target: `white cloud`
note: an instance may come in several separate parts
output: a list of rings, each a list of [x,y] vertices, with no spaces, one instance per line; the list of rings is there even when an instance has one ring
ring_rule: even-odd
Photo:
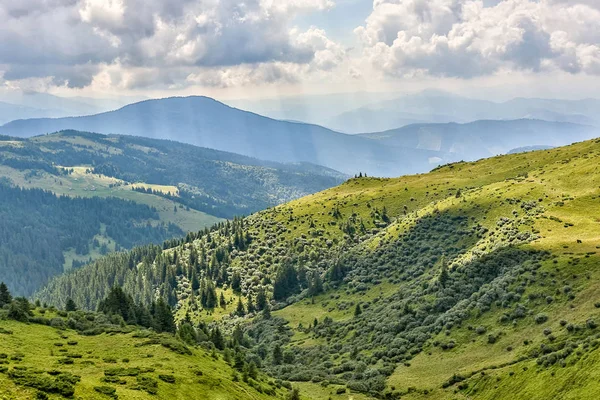
[[[248,0],[244,2],[233,0],[68,0],[3,0],[0,4],[0,42],[4,44],[0,50],[0,63],[5,80],[12,81],[48,77],[57,85],[67,84],[72,87],[84,87],[90,85],[98,74],[103,72],[103,78],[95,81],[114,82],[129,87],[186,85],[187,77],[204,73],[229,76],[227,71],[261,69],[262,73],[251,74],[258,79],[263,76],[267,79],[292,79],[286,74],[277,73],[286,64],[285,71],[329,70],[341,62],[345,53],[320,30],[312,28],[305,32],[298,32],[291,27],[294,16],[303,12],[328,9],[335,4],[330,0]]]
[[[375,0],[373,11],[364,25],[354,29],[363,47],[363,55],[377,69],[392,76],[427,75],[467,78],[492,74],[508,70],[538,71],[547,70],[560,70],[573,73],[599,74],[600,32],[600,7],[597,0],[504,0],[484,3],[480,0]]]

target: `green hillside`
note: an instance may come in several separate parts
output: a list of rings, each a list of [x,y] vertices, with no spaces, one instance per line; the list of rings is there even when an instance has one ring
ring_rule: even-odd
[[[90,399],[156,399],[197,398],[219,400],[231,400],[246,399],[252,400],[282,398],[288,390],[263,374],[244,378],[244,374],[227,363],[221,354],[206,348],[193,348],[177,340],[168,334],[158,334],[132,326],[121,326],[99,321],[107,319],[99,314],[77,312],[63,313],[63,318],[53,310],[41,308],[34,310],[32,319],[37,323],[28,323],[6,320],[0,322],[0,394],[7,399],[60,399],[67,398]],[[103,325],[94,333],[77,331],[69,327],[79,318]],[[44,320],[49,321],[52,326],[45,326]]]
[[[496,157],[480,161],[443,166],[430,173],[390,179],[357,178],[335,187],[238,220],[230,221],[170,243],[169,250],[149,248],[103,260],[54,280],[35,297],[61,307],[69,297],[88,308],[95,308],[110,288],[105,282],[119,284],[140,303],[149,304],[158,293],[176,308],[176,320],[212,324],[230,335],[241,329],[248,338],[243,344],[248,359],[261,359],[263,371],[276,378],[298,383],[307,397],[324,399],[337,392],[348,398],[359,394],[390,398],[493,399],[542,399],[553,398],[594,399],[598,397],[600,296],[598,260],[600,200],[599,139],[556,149]]]
[[[15,294],[29,296],[50,278],[64,271],[78,267],[111,252],[146,244],[161,244],[164,240],[183,236],[186,232],[199,230],[235,215],[251,213],[337,184],[343,180],[343,175],[326,168],[307,164],[288,165],[262,161],[241,156],[169,141],[66,131],[25,140],[6,137],[0,138],[0,212],[3,222],[0,227],[0,281],[5,281]]]

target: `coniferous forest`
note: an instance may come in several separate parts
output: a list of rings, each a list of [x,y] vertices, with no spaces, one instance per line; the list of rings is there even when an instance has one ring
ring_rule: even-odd
[[[169,238],[181,236],[183,231],[174,224],[164,224],[159,221],[158,213],[150,207],[133,202],[114,198],[84,198],[57,196],[51,192],[38,189],[21,189],[4,184],[0,185],[0,281],[4,281],[14,294],[29,296],[52,278],[67,269],[84,263],[73,260],[66,264],[65,253],[70,250],[76,255],[88,255],[92,249],[101,254],[113,250],[124,250],[147,243],[160,243]]]

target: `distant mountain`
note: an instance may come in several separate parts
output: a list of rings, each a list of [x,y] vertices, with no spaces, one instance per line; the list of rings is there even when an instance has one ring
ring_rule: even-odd
[[[207,97],[178,97],[156,100],[150,100],[132,104],[115,111],[90,116],[70,118],[17,120],[0,127],[0,133],[22,137],[27,137],[69,129],[115,134],[131,135],[173,140],[277,162],[307,162],[321,165],[350,174],[362,171],[370,174],[387,176],[426,171],[433,167],[429,159],[444,157],[436,151],[393,148],[364,138],[347,135],[314,125],[276,120],[227,106]]]
[[[14,104],[4,102],[0,102],[0,125],[16,119],[29,118],[49,117],[56,116],[57,110],[49,110],[41,109]]]
[[[457,159],[472,160],[506,153],[516,148],[528,146],[547,146],[554,147],[568,144],[600,136],[600,128],[563,122],[552,122],[537,120],[522,119],[508,121],[484,120],[463,124],[454,123],[436,124],[415,124],[392,130],[376,133],[362,134],[358,136],[375,140],[388,146],[401,146],[407,148],[435,151],[445,154],[446,159]]]
[[[259,160],[236,154],[198,147],[177,142],[129,136],[106,135],[73,131],[64,131],[22,140],[0,142],[0,177],[5,176],[26,187],[40,187],[67,194],[102,196],[121,196],[123,186],[130,192],[135,184],[140,184],[136,189],[149,188],[154,194],[169,198],[179,204],[219,217],[229,218],[258,211],[292,199],[328,188],[342,182],[346,176],[334,170],[308,163],[286,164]],[[76,175],[83,174],[79,179],[73,179],[73,174],[63,174],[58,166],[75,169]],[[84,193],[85,188],[96,187],[97,191]]]
[[[513,149],[507,152],[507,154],[516,154],[526,152],[541,150],[549,150],[555,148],[552,146],[535,145],[533,146],[526,146]]]
[[[395,99],[376,102],[345,112],[321,122],[325,126],[347,133],[359,133],[367,131],[376,131],[392,129],[413,123],[432,123],[455,122],[464,123],[479,120],[490,120],[539,119],[558,122],[567,122],[590,125],[600,125],[600,100],[593,99],[575,100],[542,99],[528,98],[518,98],[503,102],[497,102],[468,98],[440,91],[428,90],[420,93],[399,97]]]

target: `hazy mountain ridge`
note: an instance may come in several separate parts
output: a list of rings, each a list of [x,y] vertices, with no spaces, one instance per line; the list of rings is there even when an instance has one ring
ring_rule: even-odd
[[[564,122],[551,122],[539,120],[522,119],[505,121],[493,120],[483,120],[462,124],[457,123],[433,124],[413,124],[397,129],[376,133],[360,134],[360,136],[380,141],[388,145],[432,150],[447,154],[449,158],[471,160],[507,153],[513,149],[522,147],[544,145],[553,147],[566,145],[571,143],[590,139],[600,135],[600,129],[595,127],[580,125]]]
[[[316,125],[276,120],[233,108],[207,97],[188,97],[145,101],[129,105],[118,110],[90,116],[54,119],[35,119],[14,121],[0,127],[0,133],[24,137],[66,129],[70,129],[169,139],[266,160],[281,162],[306,162],[322,165],[348,174],[365,173],[382,176],[396,176],[408,173],[426,172],[437,165],[462,159],[472,160],[509,151],[513,148],[534,145],[563,145],[596,136],[593,128],[561,122],[527,121],[477,121],[462,127],[454,123],[438,124],[419,124],[384,132],[360,135],[347,135]],[[453,139],[444,141],[455,145],[442,145],[441,140],[449,136]],[[415,135],[412,139],[399,139],[404,135]],[[387,140],[367,140],[384,136]],[[466,137],[460,138],[467,127]],[[429,140],[439,141],[439,146]],[[415,139],[421,137],[422,143]],[[428,134],[431,140],[424,138]]]
[[[368,131],[383,131],[397,128],[412,123],[442,123],[449,122],[466,123],[478,120],[499,120],[538,119],[556,122],[568,122],[587,125],[600,125],[600,100],[594,99],[570,100],[527,98],[517,98],[502,102],[498,102],[464,97],[441,91],[427,90],[416,94],[399,97],[395,99],[376,102],[340,114],[320,122],[325,126],[345,132],[352,133],[362,133]]]

